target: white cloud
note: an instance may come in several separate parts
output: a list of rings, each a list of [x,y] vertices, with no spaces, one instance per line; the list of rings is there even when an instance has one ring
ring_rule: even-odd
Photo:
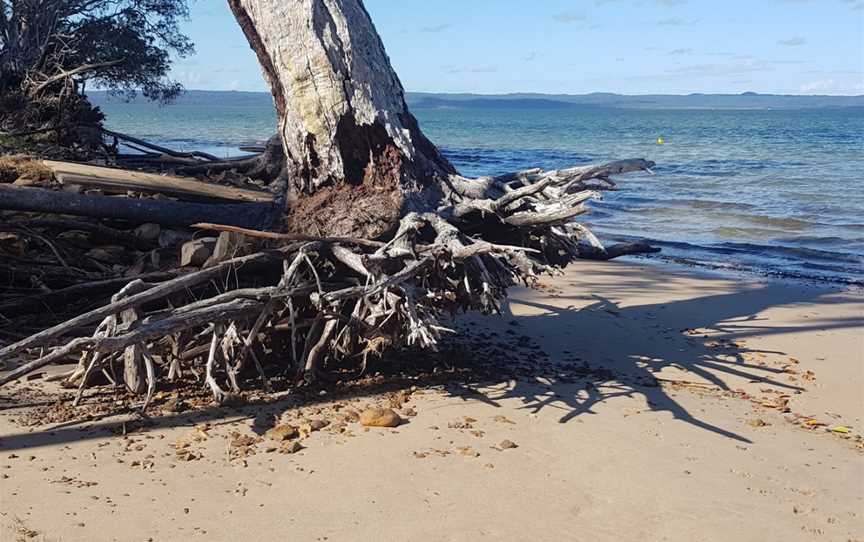
[[[801,36],[795,36],[788,39],[778,41],[779,46],[780,45],[793,47],[791,46],[800,46],[806,44],[807,40]]]
[[[841,3],[848,5],[851,9],[856,10],[860,10],[864,9],[864,1],[860,0],[840,0],[840,4]],[[817,0],[782,0],[787,3],[800,4],[811,3],[815,4]],[[818,0],[818,3],[823,3],[827,0]]]
[[[801,85],[799,90],[803,94],[856,94],[864,92],[864,82],[853,83],[849,85],[844,84],[832,78],[817,80]]]
[[[197,88],[210,83],[209,79],[200,71],[195,71],[185,70],[183,71],[175,72],[172,74],[175,79],[186,87],[189,88]]]
[[[663,26],[687,26],[695,24],[698,20],[694,19],[690,20],[679,17],[669,17],[671,18],[662,19],[657,21],[657,24]]]
[[[602,5],[618,3],[629,2],[638,5],[642,4],[642,0],[594,0],[594,3],[599,6]],[[657,4],[663,6],[671,7],[686,4],[688,0],[653,0]]]
[[[773,71],[772,62],[754,58],[748,58],[726,63],[716,63],[698,64],[683,66],[670,71],[671,74],[682,76],[693,76],[697,77],[718,76],[726,76],[758,72]]]
[[[498,72],[498,67],[493,65],[487,65],[485,66],[465,67],[449,66],[445,67],[446,73],[450,74],[471,73],[493,73]]]
[[[444,31],[450,28],[452,25],[448,23],[444,23],[446,24],[442,24],[431,26],[422,27],[421,31],[427,33],[436,33]]]
[[[558,22],[565,23],[570,23],[582,21],[586,20],[586,15],[570,11],[565,11],[553,15],[553,19]]]

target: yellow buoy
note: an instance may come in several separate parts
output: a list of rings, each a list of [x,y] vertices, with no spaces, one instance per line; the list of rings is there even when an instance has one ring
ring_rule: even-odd
[[[658,145],[661,145],[665,144],[665,139],[662,137],[658,137],[657,142]]]

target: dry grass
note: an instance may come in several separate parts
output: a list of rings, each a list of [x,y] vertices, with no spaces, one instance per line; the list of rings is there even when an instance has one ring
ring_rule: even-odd
[[[12,183],[19,180],[28,181],[28,184],[38,184],[49,183],[53,177],[52,171],[43,165],[41,161],[37,160],[25,155],[11,155],[9,156],[0,156],[0,183]]]

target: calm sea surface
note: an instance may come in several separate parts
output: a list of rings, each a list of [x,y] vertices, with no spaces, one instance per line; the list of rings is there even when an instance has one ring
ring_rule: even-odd
[[[775,111],[544,109],[415,109],[422,128],[464,174],[475,176],[501,173],[533,167],[553,168],[639,156],[656,161],[655,175],[639,174],[620,177],[619,191],[608,193],[583,220],[605,239],[649,239],[664,248],[662,257],[687,260],[707,265],[835,281],[864,283],[864,109]],[[181,105],[164,107],[142,104],[104,103],[108,127],[183,150],[207,150],[221,156],[238,155],[237,145],[263,141],[276,130],[271,105],[224,107]]]

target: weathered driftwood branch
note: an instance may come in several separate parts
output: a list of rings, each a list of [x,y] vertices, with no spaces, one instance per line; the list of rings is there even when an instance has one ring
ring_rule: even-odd
[[[178,226],[186,226],[197,223],[213,221],[236,226],[255,228],[268,224],[272,219],[273,205],[266,203],[226,204],[210,204],[164,200],[123,198],[106,196],[79,194],[68,192],[0,185],[0,210],[61,214],[125,221],[138,224],[149,223]]]
[[[655,247],[643,242],[638,242],[634,243],[621,243],[613,245],[604,249],[591,247],[582,249],[580,253],[580,258],[595,260],[606,261],[628,255],[657,253],[661,251],[660,247]]]
[[[272,194],[261,191],[244,189],[204,182],[189,178],[162,175],[68,162],[46,161],[42,163],[52,171],[56,179],[62,184],[97,188],[107,192],[123,193],[130,191],[161,194],[175,197],[182,200],[211,200],[228,201],[236,203],[250,202],[261,203],[272,203],[274,199]]]
[[[212,161],[217,161],[220,159],[213,155],[199,151],[191,152],[183,152],[177,151],[145,141],[136,137],[109,130],[103,129],[104,134],[148,149],[153,150],[165,155],[177,158],[201,158]]]
[[[132,277],[121,277],[87,282],[70,286],[65,288],[41,294],[19,297],[12,301],[0,302],[0,315],[10,317],[55,310],[63,305],[81,298],[92,299],[115,293],[132,280],[140,280],[146,282],[161,281],[169,279],[176,275],[176,272],[158,272]]]
[[[59,231],[79,230],[91,233],[98,238],[109,242],[145,250],[152,247],[151,243],[129,232],[112,228],[96,222],[56,218],[35,218],[31,219],[19,219],[11,221],[4,225],[0,225],[0,230],[5,228],[11,229],[30,228],[47,229]]]
[[[249,266],[270,261],[277,257],[275,253],[263,252],[252,255],[228,260],[210,268],[187,274],[167,282],[155,284],[139,293],[119,299],[106,306],[88,312],[36,334],[24,340],[0,349],[0,361],[27,349],[49,344],[55,339],[61,337],[68,332],[84,325],[92,323],[119,313],[128,308],[142,305],[149,302],[164,298],[166,296],[217,278],[234,267]]]
[[[249,237],[282,241],[298,241],[338,243],[351,244],[374,248],[383,247],[385,243],[378,241],[360,238],[344,237],[323,237],[300,234],[289,234],[276,232],[256,230],[223,224],[201,223],[191,225],[192,228],[210,231],[223,232],[238,233]]]
[[[53,84],[85,73],[107,68],[122,63],[122,59],[96,63],[87,63],[68,70],[61,70],[60,72],[48,77],[43,81],[39,82],[31,91],[34,95],[41,92]]]
[[[284,172],[285,157],[281,139],[278,134],[270,138],[265,146],[252,149],[257,154],[246,157],[233,158],[211,162],[181,165],[176,169],[179,174],[216,174],[226,171],[233,171],[269,182],[273,181],[280,177]],[[245,152],[251,149],[241,146],[240,150]]]

